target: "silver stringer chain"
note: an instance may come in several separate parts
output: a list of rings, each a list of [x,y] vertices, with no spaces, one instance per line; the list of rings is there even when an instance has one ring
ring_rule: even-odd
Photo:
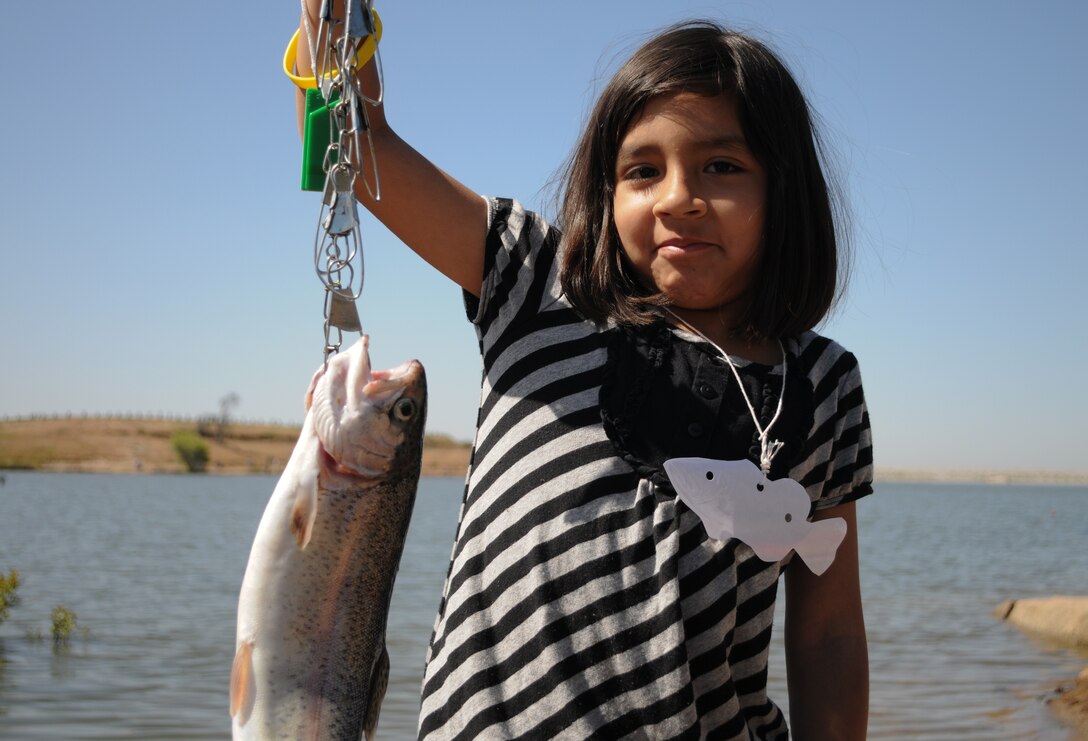
[[[355,186],[360,179],[372,199],[380,200],[380,185],[366,105],[380,105],[382,84],[377,98],[367,98],[354,74],[356,58],[362,45],[373,35],[375,61],[379,66],[376,25],[371,1],[365,0],[345,0],[343,19],[334,15],[333,0],[323,0],[316,31],[312,26],[303,0],[303,20],[314,69],[315,81],[329,111],[329,143],[323,158],[325,181],[314,242],[314,268],[325,289],[324,316],[325,361],[341,347],[344,331],[361,332],[361,326],[355,300],[361,295],[364,276],[363,254]],[[372,181],[359,173],[358,168],[363,161],[364,141],[370,153]]]

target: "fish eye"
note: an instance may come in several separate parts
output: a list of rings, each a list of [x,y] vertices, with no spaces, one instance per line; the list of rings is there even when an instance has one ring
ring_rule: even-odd
[[[401,421],[408,421],[415,415],[417,408],[416,402],[408,398],[401,398],[394,404],[393,411],[394,417]]]

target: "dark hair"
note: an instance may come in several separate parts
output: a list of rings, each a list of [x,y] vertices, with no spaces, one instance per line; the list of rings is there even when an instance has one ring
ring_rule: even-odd
[[[559,217],[564,243],[560,282],[567,296],[584,315],[598,322],[610,317],[622,323],[644,324],[654,320],[653,307],[668,304],[666,298],[640,282],[625,257],[612,220],[616,156],[622,139],[651,97],[684,91],[707,95],[729,94],[734,99],[747,144],[768,174],[762,249],[750,302],[736,332],[751,339],[794,336],[817,325],[838,297],[840,283],[835,213],[822,166],[819,140],[803,94],[784,64],[762,42],[709,21],[689,21],[670,27],[640,47],[614,75],[596,103],[585,130],[567,164]]]

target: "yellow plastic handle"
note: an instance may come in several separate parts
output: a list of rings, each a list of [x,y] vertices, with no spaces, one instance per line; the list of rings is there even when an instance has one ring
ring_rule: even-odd
[[[312,76],[308,77],[299,76],[294,73],[297,59],[297,53],[300,31],[296,30],[288,45],[283,58],[283,68],[285,73],[295,85],[302,89],[313,89],[317,87],[316,78]],[[375,34],[369,35],[360,46],[355,59],[354,69],[358,70],[371,59],[382,36],[382,23],[376,10],[373,14],[375,25]]]

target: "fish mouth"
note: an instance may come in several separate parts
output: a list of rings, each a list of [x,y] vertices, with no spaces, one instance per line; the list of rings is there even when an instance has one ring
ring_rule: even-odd
[[[389,370],[372,370],[369,354],[369,337],[364,335],[352,347],[330,359],[326,367],[316,375],[311,388],[311,410],[325,470],[345,475],[367,479],[381,479],[393,468],[398,451],[415,429],[413,415],[424,413],[426,391],[423,368],[417,360],[411,360]],[[411,404],[400,403],[404,398],[413,399]]]
[[[388,405],[404,394],[406,389],[419,381],[424,371],[418,360],[413,359],[391,369],[385,370],[370,370],[370,380],[362,387],[362,392],[372,403],[384,405]]]

